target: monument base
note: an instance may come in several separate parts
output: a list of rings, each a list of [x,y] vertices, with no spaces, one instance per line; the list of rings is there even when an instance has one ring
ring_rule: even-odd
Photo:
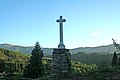
[[[59,79],[60,79],[64,77],[66,77],[70,70],[70,66],[72,66],[70,64],[71,62],[70,58],[70,54],[69,49],[53,49],[53,77]]]

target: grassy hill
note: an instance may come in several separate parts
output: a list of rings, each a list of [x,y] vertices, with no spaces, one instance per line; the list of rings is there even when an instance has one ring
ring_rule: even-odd
[[[22,53],[14,51],[7,50],[2,48],[0,48],[0,60],[7,61],[11,59],[13,61],[18,61],[22,62],[20,61],[24,62],[28,60],[29,56],[29,55]]]

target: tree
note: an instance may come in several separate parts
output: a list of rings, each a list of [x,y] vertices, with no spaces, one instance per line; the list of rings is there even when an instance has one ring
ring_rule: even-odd
[[[13,68],[13,63],[12,62],[8,62],[6,63],[5,64],[5,77],[13,77],[15,72],[15,70]]]
[[[120,67],[120,56],[118,60],[118,64]]]
[[[116,66],[117,64],[117,55],[115,51],[112,59],[112,66]]]
[[[71,72],[71,56],[69,51],[67,55],[68,67],[68,71]]]
[[[37,43],[36,41],[36,43],[32,51],[30,59],[28,64],[25,68],[23,75],[25,77],[30,78],[34,78],[43,77],[43,76],[45,72],[44,73],[44,68],[42,63],[43,51],[42,51],[40,46],[38,41]]]
[[[3,73],[5,69],[5,61],[0,60],[0,73]]]

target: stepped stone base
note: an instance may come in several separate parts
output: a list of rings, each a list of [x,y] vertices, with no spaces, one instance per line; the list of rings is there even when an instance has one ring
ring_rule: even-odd
[[[53,49],[53,75],[52,73],[53,77],[60,78],[67,76],[67,75],[69,71],[70,65],[69,64],[70,58],[70,54],[69,49]]]

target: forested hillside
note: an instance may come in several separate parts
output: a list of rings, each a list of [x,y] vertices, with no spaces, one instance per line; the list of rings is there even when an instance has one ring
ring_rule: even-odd
[[[93,53],[87,54],[83,52],[79,52],[75,54],[73,54],[71,55],[71,59],[75,61],[79,61],[83,63],[94,64],[99,64],[103,62],[111,63],[111,62],[113,55],[114,54],[102,53]]]
[[[22,53],[14,51],[7,50],[2,48],[0,48],[0,60],[6,61],[11,60],[14,62],[15,61],[20,61],[24,62],[28,60],[29,55]]]

